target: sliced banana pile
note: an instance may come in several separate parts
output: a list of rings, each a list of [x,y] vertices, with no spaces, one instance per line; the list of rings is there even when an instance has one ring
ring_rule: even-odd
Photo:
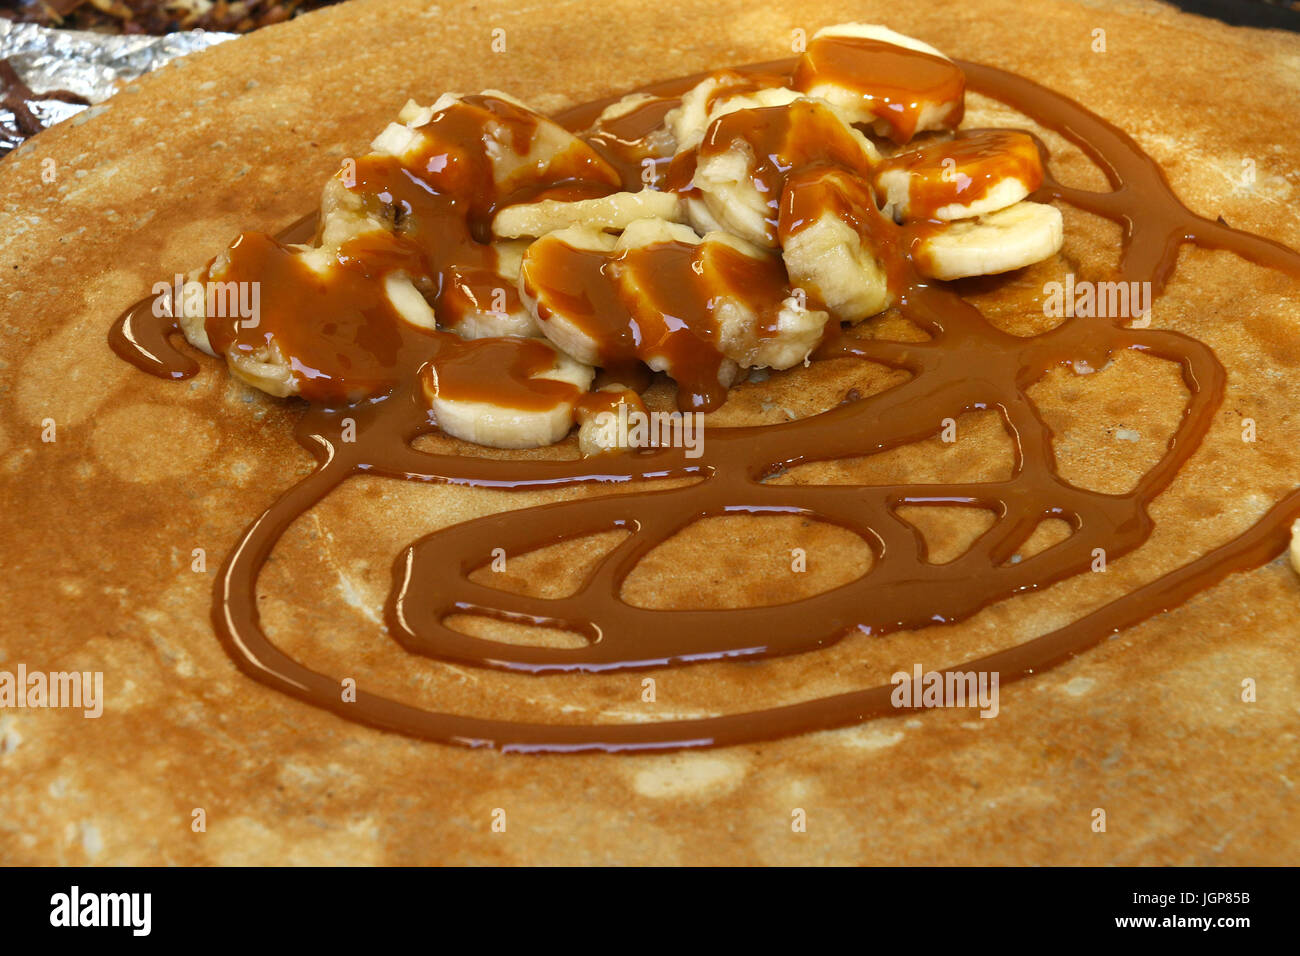
[[[842,24],[816,32],[790,80],[725,71],[708,76],[683,96],[680,108],[666,114],[666,125],[679,144],[673,168],[694,171],[679,187],[686,218],[698,232],[727,231],[759,246],[781,249],[792,285],[814,297],[839,321],[857,321],[885,310],[894,300],[887,261],[909,255],[922,276],[944,280],[1010,271],[1054,256],[1064,239],[1060,212],[1027,199],[1042,184],[1042,165],[1034,139],[1011,129],[952,133],[964,114],[964,79],[959,68],[935,48],[877,25]],[[911,228],[910,242],[901,244],[886,220]],[[907,144],[920,133],[929,133],[926,144],[911,149]]]
[[[591,197],[600,203],[620,186],[618,172],[587,143],[503,91],[489,90],[469,96],[447,93],[426,108],[409,100],[398,116],[371,144],[375,155],[392,157],[422,185],[455,204],[455,223],[441,217],[430,227],[435,245],[456,247],[434,251],[430,282],[424,291],[432,296],[452,286],[456,291],[455,306],[439,313],[440,325],[466,338],[539,335],[536,321],[513,293],[525,243],[518,238],[538,234],[528,230],[529,215],[516,214],[515,230],[495,230],[498,208],[544,210],[561,204],[557,198]],[[410,219],[392,222],[397,232],[411,232]],[[485,231],[492,221],[492,236],[474,234]],[[449,233],[459,242],[448,242]]]
[[[562,440],[576,422],[583,455],[626,449],[629,441],[598,410],[645,411],[637,392],[620,385],[589,393],[596,367],[628,382],[645,366],[676,381],[682,410],[714,408],[748,368],[790,368],[810,358],[830,321],[856,322],[889,309],[913,274],[938,281],[1010,271],[1055,255],[1064,237],[1057,209],[1030,201],[1044,178],[1037,144],[1028,134],[1007,130],[958,130],[965,108],[962,70],[935,48],[880,26],[850,23],[817,31],[792,76],[725,70],[710,74],[676,100],[638,92],[608,105],[585,132],[574,134],[505,93],[445,94],[428,107],[409,102],[358,162],[346,164],[323,191],[317,240],[297,247],[246,234],[192,279],[205,284],[252,283],[268,286],[257,321],[215,314],[211,296],[185,300],[177,312],[183,333],[199,348],[226,359],[234,376],[274,395],[355,400],[383,391],[403,362],[418,362],[418,394],[443,432],[470,442],[502,448],[534,447]]]

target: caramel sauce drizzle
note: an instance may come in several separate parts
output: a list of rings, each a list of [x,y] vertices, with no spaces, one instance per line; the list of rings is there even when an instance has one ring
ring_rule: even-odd
[[[259,571],[286,528],[353,474],[511,490],[677,477],[702,479],[681,488],[549,504],[468,521],[420,538],[398,557],[385,613],[389,633],[410,652],[476,666],[537,673],[641,668],[725,658],[756,658],[810,651],[854,632],[873,634],[960,620],[997,601],[1062,580],[1088,568],[1093,547],[1104,546],[1112,560],[1143,545],[1154,527],[1147,509],[1199,447],[1224,396],[1225,372],[1210,347],[1175,331],[1125,328],[1104,319],[1069,319],[1049,332],[1023,339],[1001,332],[948,287],[920,279],[906,256],[907,230],[872,222],[862,227],[880,230],[900,313],[931,335],[924,343],[836,337],[825,342],[818,357],[857,357],[911,373],[909,382],[803,420],[754,428],[712,428],[701,459],[671,447],[574,461],[495,460],[418,452],[411,441],[434,430],[411,374],[384,399],[347,406],[309,405],[296,428],[297,440],[315,455],[319,467],[255,519],[220,569],[212,610],[215,632],[240,669],[266,685],[364,724],[425,739],[515,751],[655,750],[729,745],[842,726],[893,713],[890,684],[778,707],[701,719],[618,725],[565,725],[500,721],[423,709],[360,689],[354,703],[341,703],[338,680],[288,658],[260,627],[256,588]],[[737,513],[803,515],[842,526],[864,537],[876,560],[868,575],[828,592],[781,606],[719,610],[652,610],[628,605],[620,599],[621,585],[641,557],[701,516]],[[1035,198],[1057,199],[1120,222],[1124,228],[1121,276],[1165,287],[1183,242],[1235,252],[1250,261],[1300,277],[1300,253],[1198,216],[1176,199],[1160,167],[1126,134],[1070,99],[1014,74],[975,63],[958,63],[970,88],[1006,103],[1076,144],[1103,169],[1113,189],[1095,193],[1062,185],[1048,173]],[[1114,353],[1128,348],[1179,363],[1191,399],[1163,457],[1127,495],[1102,494],[1073,487],[1056,474],[1050,430],[1025,391],[1054,365],[1083,360],[1098,368]],[[1242,536],[1053,632],[952,668],[998,672],[1007,683],[1062,661],[1238,572],[1264,564],[1284,548],[1300,503],[1297,489]],[[941,420],[971,409],[995,409],[1014,439],[1015,467],[1008,481],[892,486],[791,486],[765,480],[794,465],[881,452],[937,434]],[[540,599],[503,592],[468,580],[498,546],[515,554],[610,529],[631,531],[570,598]],[[943,567],[928,564],[922,538],[895,514],[904,505],[967,505],[992,510],[998,520],[966,554]],[[152,319],[147,299],[124,315],[112,333],[114,348],[145,371],[173,379],[193,374],[193,362],[167,344],[170,319]],[[518,646],[467,636],[442,623],[452,613],[572,630],[590,642],[579,649]],[[1062,518],[1075,529],[1070,539],[1014,565],[1007,562],[1042,519]],[[610,99],[576,108],[556,118],[570,130],[586,129]],[[677,97],[701,78],[694,76],[652,85],[647,93]],[[344,415],[356,419],[356,443],[338,441]],[[790,74],[793,60],[742,69]]]

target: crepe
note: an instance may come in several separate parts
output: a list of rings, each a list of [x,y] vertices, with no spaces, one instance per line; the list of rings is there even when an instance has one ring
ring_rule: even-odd
[[[792,31],[852,19],[885,23],[959,57],[1014,70],[1073,97],[1126,130],[1164,167],[1178,195],[1197,213],[1300,247],[1295,219],[1294,38],[1224,27],[1153,4],[1039,4],[1030,23],[1021,5],[985,0],[963,7],[864,3],[647,5],[447,6],[355,0],[174,63],[89,115],[49,131],[0,165],[7,300],[1,421],[5,625],[0,669],[103,671],[104,716],[57,710],[0,710],[0,761],[5,769],[0,859],[14,863],[652,863],[1292,863],[1300,824],[1290,782],[1300,778],[1295,744],[1299,583],[1283,559],[1228,580],[1058,668],[1003,688],[997,719],[954,708],[880,719],[843,729],[700,752],[534,756],[455,748],[369,729],[270,690],[237,671],[214,637],[210,616],[214,570],[249,522],[314,464],[291,437],[295,407],[245,389],[211,361],[188,383],[156,381],[120,361],[105,345],[110,323],[154,283],[206,261],[242,229],[278,230],[314,206],[322,181],[410,98],[495,87],[549,110],[672,76],[788,55]],[[1157,528],[1144,548],[1094,573],[1007,600],[957,625],[842,642],[794,657],[598,675],[510,675],[405,654],[378,626],[394,557],[422,534],[476,516],[597,492],[505,492],[354,478],[290,529],[261,578],[263,623],[280,648],[318,669],[435,710],[553,723],[641,721],[752,709],[886,682],[893,672],[962,662],[1050,630],[1238,536],[1297,484],[1300,432],[1290,401],[1300,350],[1298,284],[1288,276],[1189,245],[1152,321],[1210,344],[1228,371],[1226,397],[1203,448],[1151,509]],[[813,593],[860,575],[870,558],[860,540],[840,529],[792,518],[733,517],[702,523],[644,561],[628,594],[647,606],[765,604]],[[1158,457],[1186,399],[1174,367],[1129,354],[1090,377],[1054,371],[1033,393],[1054,430],[1063,475],[1100,490],[1122,490]],[[958,443],[925,442],[874,460],[814,466],[806,480],[973,480],[1006,471],[1010,449],[990,413],[963,417]],[[1026,333],[1042,320],[1043,286],[1066,270],[1099,277],[1116,261],[1119,227],[1067,207],[1062,258],[964,290],[998,322]],[[815,412],[886,383],[879,367],[827,361],[739,387],[710,424],[759,424]],[[610,537],[511,561],[513,587],[562,594]],[[1072,147],[1046,134],[1061,181],[1099,190],[1106,180]],[[1022,125],[1014,112],[971,96],[966,125]],[[956,517],[928,529],[934,552],[971,530]],[[785,574],[794,546],[812,555],[806,575]],[[656,678],[656,703],[642,702],[643,677]],[[1258,440],[1241,441],[1249,417]]]

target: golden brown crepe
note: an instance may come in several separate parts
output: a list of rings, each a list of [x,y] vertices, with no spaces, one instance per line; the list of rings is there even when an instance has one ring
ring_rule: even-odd
[[[494,86],[548,110],[679,74],[789,55],[792,32],[850,19],[887,24],[959,57],[1012,69],[1073,97],[1136,136],[1192,210],[1298,247],[1296,133],[1290,108],[1300,93],[1294,37],[1225,27],[1151,3],[964,4],[802,3],[451,5],[355,0],[174,63],[85,117],[47,132],[1,165],[5,314],[0,421],[4,619],[0,669],[103,671],[107,701],[99,720],[68,710],[0,710],[0,859],[13,863],[958,863],[1294,863],[1300,820],[1295,801],[1300,582],[1283,559],[1239,575],[1056,669],[1004,688],[996,720],[951,708],[749,746],[661,755],[526,756],[459,749],[367,729],[268,689],[237,671],[214,637],[209,615],[214,571],[246,525],[313,465],[290,435],[296,407],[241,387],[214,361],[179,385],[140,374],[106,347],[108,326],[154,283],[206,261],[243,228],[277,230],[313,207],[325,176],[361,149],[407,99]],[[282,541],[261,579],[263,623],[282,649],[318,669],[430,708],[537,722],[624,722],[747,710],[886,682],[892,672],[961,662],[1050,630],[1242,533],[1300,478],[1300,423],[1292,404],[1300,355],[1300,290],[1292,277],[1188,246],[1152,320],[1210,344],[1228,371],[1227,396],[1204,447],[1151,510],[1158,527],[1143,549],[1094,573],[997,605],[961,624],[880,638],[860,636],[793,658],[655,670],[657,702],[642,702],[642,672],[535,677],[446,664],[407,654],[379,630],[393,557],[420,535],[467,518],[597,492],[504,492],[355,478],[301,520]],[[794,518],[729,517],[700,524],[648,558],[629,583],[629,597],[648,606],[760,604],[816,592],[861,574],[870,555],[847,531]],[[1090,488],[1124,490],[1157,458],[1180,416],[1186,390],[1170,364],[1129,354],[1089,377],[1054,371],[1033,393],[1055,431],[1063,475]],[[991,413],[965,416],[955,445],[933,440],[870,460],[811,466],[800,481],[966,481],[1006,473],[1010,449]],[[1119,227],[1068,207],[1061,259],[965,289],[998,324],[1026,334],[1042,323],[1043,285],[1068,270],[1100,278],[1117,258]],[[709,424],[758,424],[811,413],[886,383],[884,369],[842,361],[819,363],[739,387]],[[613,536],[511,560],[511,586],[533,593],[564,593]],[[1057,136],[1046,135],[1059,179],[1103,189],[1103,176]],[[954,551],[974,526],[960,515],[926,525],[933,551]],[[971,96],[966,125],[1021,125],[1016,113]],[[807,574],[788,574],[792,547],[811,555]],[[1254,419],[1258,441],[1242,442],[1243,418]],[[205,549],[206,572],[192,571],[193,548]],[[807,832],[791,830],[795,809],[807,811]],[[1106,832],[1093,832],[1094,808],[1106,810]],[[58,440],[40,440],[50,418]]]

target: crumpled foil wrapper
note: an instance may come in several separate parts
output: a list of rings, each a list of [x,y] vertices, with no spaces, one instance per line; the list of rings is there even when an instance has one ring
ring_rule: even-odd
[[[42,92],[59,89],[75,93],[96,104],[108,99],[124,85],[144,74],[178,57],[238,38],[239,34],[194,30],[159,36],[135,35],[116,35],[56,29],[0,19],[0,59],[8,58],[20,77],[35,94],[30,104],[31,110],[46,128],[89,108],[82,105],[40,98]],[[17,127],[13,113],[0,105],[0,123],[11,130]]]

